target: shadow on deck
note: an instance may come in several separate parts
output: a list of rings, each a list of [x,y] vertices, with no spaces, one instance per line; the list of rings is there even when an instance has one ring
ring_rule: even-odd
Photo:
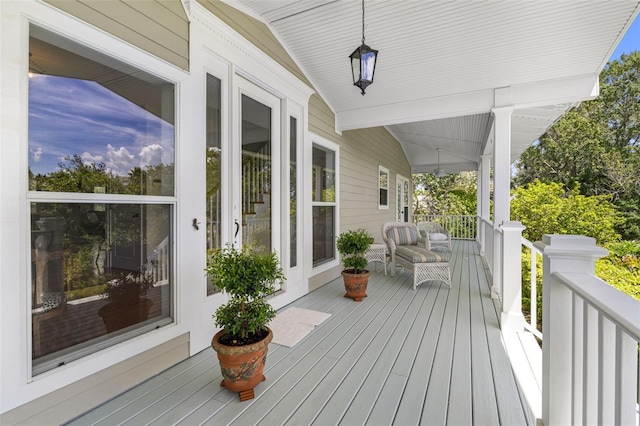
[[[142,424],[281,425],[433,424],[438,425],[518,425],[532,422],[521,399],[503,343],[485,269],[475,241],[456,241],[453,248],[451,289],[441,282],[426,282],[413,291],[409,273],[399,271],[395,277],[387,276],[381,271],[371,273],[367,297],[360,304],[344,297],[342,279],[335,280],[289,305],[330,313],[331,317],[316,328],[292,349],[271,343],[265,371],[266,381],[255,387],[255,400],[240,402],[237,394],[220,387],[221,376],[214,350],[207,349],[74,420],[72,425],[103,424]]]

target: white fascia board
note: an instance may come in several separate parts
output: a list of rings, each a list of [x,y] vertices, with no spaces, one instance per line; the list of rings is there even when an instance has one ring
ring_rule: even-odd
[[[494,108],[507,107],[512,107],[516,109],[537,107],[549,105],[568,104],[593,99],[599,95],[599,74],[590,74],[580,76],[530,83],[495,89],[495,101]]]
[[[485,113],[492,110],[505,107],[517,109],[578,102],[595,98],[599,93],[599,78],[597,74],[592,74],[545,81],[528,83],[501,88],[489,89],[427,99],[423,99],[397,104],[380,105],[354,110],[336,112],[336,128],[342,131],[381,126]]]
[[[397,124],[476,114],[488,112],[493,106],[494,94],[492,89],[485,90],[406,102],[398,104],[389,104],[338,112],[336,114],[336,128],[342,131]]]

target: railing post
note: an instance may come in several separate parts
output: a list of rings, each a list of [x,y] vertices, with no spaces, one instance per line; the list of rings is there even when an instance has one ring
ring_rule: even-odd
[[[572,424],[573,400],[572,396],[573,314],[573,301],[572,292],[551,274],[558,272],[583,272],[595,274],[595,260],[606,255],[607,251],[595,245],[595,240],[589,237],[569,235],[544,235],[541,242],[536,242],[535,246],[543,253],[543,337],[542,406],[543,423],[548,426]]]
[[[502,252],[504,257],[502,260],[502,293],[503,297],[502,302],[501,327],[502,331],[511,331],[516,332],[523,331],[526,322],[522,311],[522,284],[521,249],[522,231],[526,228],[518,221],[504,221],[500,226],[502,229]]]

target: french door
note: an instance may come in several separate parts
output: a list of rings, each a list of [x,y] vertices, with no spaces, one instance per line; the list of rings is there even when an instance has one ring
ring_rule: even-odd
[[[280,217],[281,213],[280,190],[280,172],[281,167],[280,154],[281,137],[280,124],[280,100],[264,90],[243,79],[238,78],[237,96],[238,102],[233,126],[237,129],[232,155],[231,180],[234,186],[231,195],[234,223],[234,243],[253,247],[257,250],[265,252],[276,251],[280,254]]]

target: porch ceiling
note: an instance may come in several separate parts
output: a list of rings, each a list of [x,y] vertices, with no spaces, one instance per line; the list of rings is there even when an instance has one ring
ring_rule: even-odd
[[[360,44],[362,23],[361,1],[355,0],[224,0],[231,5],[268,24],[335,113],[339,131],[384,125],[400,141],[415,172],[432,172],[437,166],[437,147],[442,149],[440,162],[445,171],[476,170],[480,154],[491,151],[490,135],[492,107],[513,107],[512,134],[512,160],[516,158],[557,119],[572,106],[597,94],[597,77],[640,9],[640,1],[492,2],[393,0],[367,0],[365,4],[365,43],[380,51],[374,82],[363,97],[353,85],[347,56]]]

